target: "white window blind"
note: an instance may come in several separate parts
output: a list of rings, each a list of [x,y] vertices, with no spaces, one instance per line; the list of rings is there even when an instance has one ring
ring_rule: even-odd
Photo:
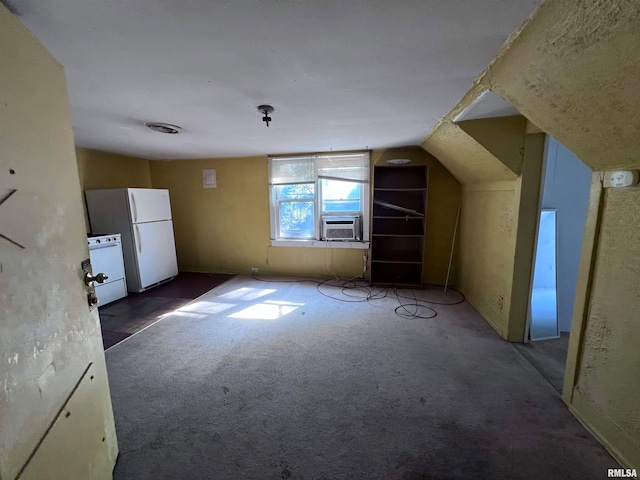
[[[269,158],[269,181],[270,185],[285,185],[305,183],[313,183],[317,180],[315,168],[315,156],[307,156],[303,157]]]
[[[317,156],[317,168],[318,178],[323,179],[349,181],[363,183],[369,183],[369,155],[367,151],[362,153],[352,154],[322,155]]]
[[[319,179],[337,180],[364,183],[369,183],[370,172],[369,167],[369,152],[364,152],[348,154],[327,154],[298,157],[287,157],[269,158],[269,185],[285,185],[305,183],[313,183]]]

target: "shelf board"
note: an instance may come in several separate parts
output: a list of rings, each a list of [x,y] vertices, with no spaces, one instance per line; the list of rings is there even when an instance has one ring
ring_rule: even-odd
[[[403,259],[371,259],[372,264],[373,263],[390,264],[411,264],[422,265],[423,261],[419,259],[415,260]]]
[[[394,287],[414,289],[422,289],[422,283],[397,282],[389,281],[370,281],[370,285],[374,287]]]
[[[411,215],[417,217],[423,217],[426,215],[424,213],[419,211],[419,208],[409,208],[405,206],[399,205],[385,201],[379,200],[374,197],[373,202],[374,208],[374,212],[377,206],[382,209],[390,210],[396,212],[400,212],[406,215]]]

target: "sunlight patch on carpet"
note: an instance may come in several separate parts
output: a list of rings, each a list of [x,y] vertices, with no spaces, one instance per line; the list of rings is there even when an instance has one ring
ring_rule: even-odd
[[[304,303],[297,303],[282,301],[276,301],[266,300],[265,302],[256,304],[228,316],[231,318],[251,319],[260,320],[275,320],[294,311],[300,306],[304,306]]]
[[[218,298],[221,298],[237,300],[243,300],[247,301],[256,299],[276,292],[276,289],[268,289],[250,288],[244,287],[246,288],[239,288],[228,293],[218,296]]]
[[[218,313],[236,306],[236,305],[231,303],[213,302],[207,301],[201,300],[203,301],[197,301],[184,306],[175,311],[178,312],[195,312],[205,314],[211,314]]]

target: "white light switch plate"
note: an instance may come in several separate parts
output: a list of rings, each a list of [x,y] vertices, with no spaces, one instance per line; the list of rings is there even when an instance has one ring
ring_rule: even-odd
[[[208,188],[217,188],[217,184],[216,171],[215,169],[203,169],[203,186],[205,189]]]

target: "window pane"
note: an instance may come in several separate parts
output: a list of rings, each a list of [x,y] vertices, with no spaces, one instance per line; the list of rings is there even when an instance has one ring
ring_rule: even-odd
[[[357,182],[353,182],[322,179],[322,208],[323,212],[361,212],[361,184]]]
[[[302,202],[284,202],[280,203],[280,227],[279,238],[313,238],[315,234],[314,209],[314,201]]]
[[[294,184],[292,185],[287,185],[277,186],[278,199],[283,200],[299,200],[314,199],[315,189],[313,184]]]

